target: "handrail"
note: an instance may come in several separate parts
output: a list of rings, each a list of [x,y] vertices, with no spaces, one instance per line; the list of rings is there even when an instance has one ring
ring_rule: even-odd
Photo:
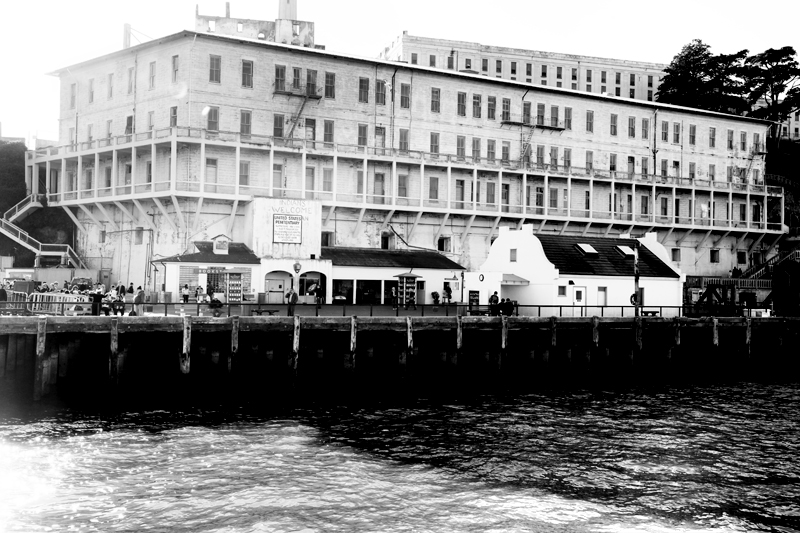
[[[28,205],[36,201],[37,195],[31,194],[24,198],[19,202],[15,205],[10,208],[3,214],[3,218],[10,221],[13,217],[15,215]]]
[[[26,232],[3,217],[0,221],[0,230],[14,240],[27,247],[39,255],[66,255],[78,268],[85,268],[87,267],[72,247],[68,244],[44,244],[31,236]]]

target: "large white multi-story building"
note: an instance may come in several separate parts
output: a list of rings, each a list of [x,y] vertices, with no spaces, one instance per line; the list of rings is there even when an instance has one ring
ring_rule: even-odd
[[[467,268],[476,268],[486,259],[491,242],[501,227],[534,224],[537,232],[605,236],[656,232],[676,265],[687,275],[718,276],[749,266],[755,254],[770,254],[783,234],[783,189],[764,186],[764,142],[769,124],[758,120],[585,91],[385,60],[368,59],[316,49],[308,33],[295,44],[271,41],[258,22],[216,17],[213,29],[199,14],[197,31],[184,31],[55,71],[61,82],[60,145],[27,153],[29,199],[5,214],[0,230],[44,255],[59,255],[95,268],[110,264],[112,279],[157,287],[164,283],[157,259],[192,251],[194,242],[223,235],[249,246],[262,261],[261,271],[251,279],[252,289],[261,292],[274,262],[294,252],[298,259],[316,260],[323,247],[412,248],[438,249]],[[293,203],[319,227],[318,240],[293,249],[261,244],[263,215],[253,216],[253,207],[261,197],[283,199],[282,208],[290,214]],[[33,242],[13,221],[42,204],[44,194],[48,205],[66,210],[77,226],[76,249]],[[285,25],[299,35],[300,24]]]

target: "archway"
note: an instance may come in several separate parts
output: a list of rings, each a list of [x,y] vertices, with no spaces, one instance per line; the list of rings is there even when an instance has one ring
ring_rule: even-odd
[[[302,274],[299,279],[299,285],[298,294],[301,302],[314,303],[318,293],[324,304],[327,287],[327,279],[325,275],[319,272],[311,271]]]
[[[281,304],[285,302],[285,295],[288,290],[293,284],[293,275],[286,271],[273,271],[265,275],[265,303],[272,304]]]

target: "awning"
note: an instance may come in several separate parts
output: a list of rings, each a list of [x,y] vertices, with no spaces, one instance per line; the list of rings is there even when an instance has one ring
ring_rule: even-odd
[[[411,272],[407,272],[405,273],[399,274],[392,277],[405,278],[419,278],[423,276]]]
[[[513,274],[503,274],[502,285],[518,285],[525,286],[529,285],[529,281],[521,277],[517,276]]]

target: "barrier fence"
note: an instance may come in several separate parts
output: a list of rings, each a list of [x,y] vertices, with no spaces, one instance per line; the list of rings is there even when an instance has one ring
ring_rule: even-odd
[[[515,305],[512,309],[493,308],[488,305],[470,306],[462,303],[440,304],[421,304],[407,307],[376,304],[297,304],[292,313],[301,316],[480,316],[504,315],[542,317],[635,317],[636,306]],[[99,315],[128,315],[135,310],[137,315],[160,316],[203,316],[207,317],[236,316],[286,316],[290,314],[289,306],[285,304],[229,303],[144,303],[139,307],[129,302],[115,302],[115,305],[102,304]],[[28,296],[24,293],[9,291],[9,298],[1,312],[5,314],[71,316],[92,315],[92,305],[88,296],[56,293],[34,293]],[[719,306],[640,306],[639,313],[642,317],[741,316],[754,316],[755,311],[761,316],[769,316],[769,310],[750,308],[737,305]]]

